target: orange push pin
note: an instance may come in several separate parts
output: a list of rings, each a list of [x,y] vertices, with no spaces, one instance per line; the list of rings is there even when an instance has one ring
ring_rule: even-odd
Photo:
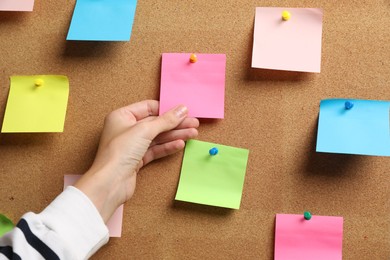
[[[285,10],[285,11],[282,12],[282,18],[284,21],[288,21],[291,17],[291,16],[290,12],[289,12]]]
[[[195,54],[191,54],[190,58],[190,62],[193,63],[197,62],[197,56]]]
[[[42,86],[44,83],[45,82],[41,79],[36,79],[35,82],[35,86],[38,87]]]

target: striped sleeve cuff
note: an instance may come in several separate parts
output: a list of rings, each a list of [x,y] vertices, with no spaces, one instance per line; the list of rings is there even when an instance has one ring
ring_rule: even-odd
[[[68,252],[72,252],[70,256],[79,259],[84,259],[89,257],[97,251],[101,247],[108,242],[109,236],[108,230],[95,206],[86,195],[76,188],[72,186],[68,186],[51,204],[38,215],[44,225],[54,232],[65,246],[61,249],[65,250],[60,255],[66,256]],[[51,245],[47,244],[52,248],[62,250],[55,244]]]

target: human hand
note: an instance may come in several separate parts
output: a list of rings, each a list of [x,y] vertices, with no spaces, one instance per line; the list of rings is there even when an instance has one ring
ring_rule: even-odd
[[[184,148],[185,144],[185,140],[196,137],[198,133],[196,129],[199,125],[199,121],[195,118],[186,118],[188,112],[187,108],[183,106],[179,106],[169,111],[162,116],[158,116],[158,109],[159,105],[158,101],[147,100],[121,108],[110,113],[106,118],[97,154],[92,166],[74,186],[85,193],[93,202],[102,216],[105,222],[109,219],[118,206],[131,198],[135,190],[137,173],[140,168],[154,160],[174,153]]]

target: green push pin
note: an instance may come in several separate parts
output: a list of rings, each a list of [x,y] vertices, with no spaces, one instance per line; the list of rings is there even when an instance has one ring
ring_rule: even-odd
[[[306,220],[310,220],[312,217],[311,213],[306,211],[305,213],[304,211],[304,217]]]

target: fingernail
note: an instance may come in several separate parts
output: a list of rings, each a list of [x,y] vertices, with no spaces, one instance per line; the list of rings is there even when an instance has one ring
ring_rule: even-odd
[[[186,114],[187,116],[188,110],[189,109],[185,106],[181,106],[183,105],[179,106],[175,109],[175,113],[178,118],[183,118]]]

